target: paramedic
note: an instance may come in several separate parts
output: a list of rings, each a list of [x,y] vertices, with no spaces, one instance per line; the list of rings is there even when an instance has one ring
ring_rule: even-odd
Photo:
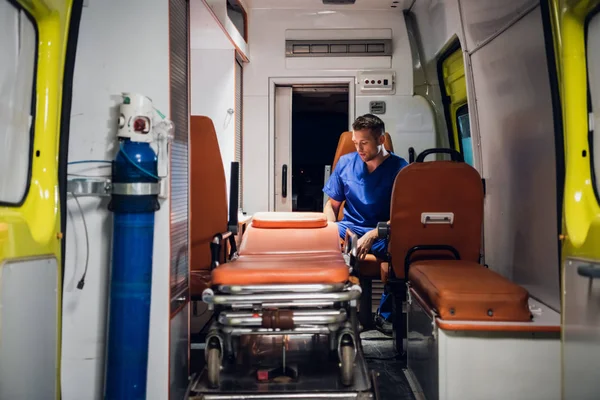
[[[377,223],[389,221],[392,190],[396,176],[402,168],[409,165],[404,159],[384,149],[385,129],[383,121],[375,115],[367,114],[356,119],[352,126],[353,132],[352,139],[357,151],[341,156],[323,191],[331,198],[325,208],[325,213],[330,221],[337,221],[340,237],[344,239],[347,227],[359,237],[357,248],[359,261],[369,253],[384,261],[388,261],[386,240],[377,238]],[[336,218],[343,200],[345,200],[343,219],[338,222]],[[388,308],[385,299],[388,295],[384,293],[380,309]],[[379,320],[377,324],[382,325],[384,321]],[[386,321],[390,317],[384,315]],[[381,313],[377,312],[380,319]]]

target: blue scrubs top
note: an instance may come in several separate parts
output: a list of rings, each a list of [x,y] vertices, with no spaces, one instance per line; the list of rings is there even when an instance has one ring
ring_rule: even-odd
[[[404,159],[393,153],[378,166],[373,172],[369,173],[366,165],[356,151],[345,155],[340,158],[333,172],[323,190],[330,198],[339,201],[346,201],[344,208],[344,216],[343,220],[353,225],[370,230],[375,228],[378,222],[387,222],[390,218],[390,207],[392,190],[395,179],[400,170],[409,164]]]

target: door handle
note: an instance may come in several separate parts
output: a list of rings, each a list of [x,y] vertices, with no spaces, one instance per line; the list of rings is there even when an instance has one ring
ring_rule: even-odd
[[[282,167],[282,197],[285,198],[287,197],[287,166],[285,163]]]
[[[595,268],[594,266],[590,265],[581,265],[577,268],[577,272],[580,276],[593,279],[598,278],[600,279],[600,268]]]

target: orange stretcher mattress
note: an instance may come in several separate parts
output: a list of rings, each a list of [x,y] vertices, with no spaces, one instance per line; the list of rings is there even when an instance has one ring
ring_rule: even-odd
[[[254,215],[252,219],[252,225],[257,228],[287,229],[291,228],[298,229],[305,229],[324,228],[329,224],[324,213],[314,212],[259,212]]]
[[[473,262],[450,260],[426,260],[412,263],[409,270],[409,281],[416,292],[435,309],[442,320],[491,321],[530,321],[532,317],[528,305],[528,292],[520,286],[510,281],[499,274]]]
[[[240,255],[258,255],[317,254],[329,253],[332,254],[341,254],[341,249],[337,225],[334,223],[327,223],[324,227],[308,229],[306,228],[256,228],[253,223],[247,228],[240,245],[239,252]]]
[[[239,258],[232,262],[221,265],[212,272],[212,285],[258,285],[281,284],[333,284],[346,282],[349,278],[349,272],[341,252],[338,230],[336,224],[328,222],[323,213],[297,213],[274,212],[255,214],[251,224],[244,234],[239,251]]]
[[[283,284],[333,284],[346,282],[349,278],[349,270],[342,257],[335,259],[318,259],[314,260],[310,257],[302,259],[293,257],[271,257],[271,259],[264,259],[254,260],[241,258],[233,262],[221,265],[212,272],[212,285],[260,285]]]

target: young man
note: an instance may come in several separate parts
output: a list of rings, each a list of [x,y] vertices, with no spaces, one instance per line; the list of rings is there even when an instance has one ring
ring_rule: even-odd
[[[339,236],[344,239],[347,227],[358,236],[358,256],[360,260],[370,253],[383,260],[387,260],[387,240],[377,238],[377,222],[389,221],[391,197],[394,181],[399,171],[408,164],[404,159],[386,150],[383,145],[385,140],[385,127],[383,121],[375,115],[367,114],[356,119],[352,126],[353,130],[352,138],[357,151],[341,156],[323,191],[330,197],[330,202],[324,210],[329,220],[338,222]],[[389,313],[382,312],[386,305],[387,294],[384,293],[378,312],[377,325],[387,332],[392,328],[381,319],[389,319]],[[341,221],[337,221],[338,210],[345,199],[344,216]]]

